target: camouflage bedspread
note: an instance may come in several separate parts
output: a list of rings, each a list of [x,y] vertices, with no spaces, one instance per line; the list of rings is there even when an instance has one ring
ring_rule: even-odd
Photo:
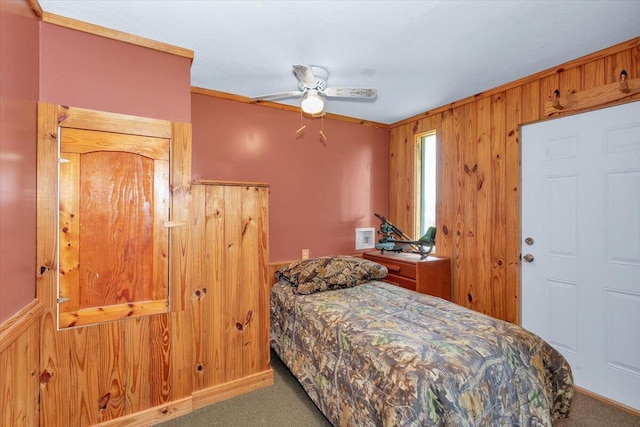
[[[543,340],[518,326],[489,317],[437,298],[415,293],[386,283],[373,281],[353,288],[321,292],[310,295],[296,295],[289,284],[281,282],[274,285],[271,297],[271,345],[297,378],[313,401],[335,426],[550,426],[553,419],[568,416],[573,393],[571,370],[564,358]]]

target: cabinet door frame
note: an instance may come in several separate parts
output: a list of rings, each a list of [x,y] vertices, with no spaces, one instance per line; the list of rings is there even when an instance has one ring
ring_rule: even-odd
[[[169,217],[164,226],[168,228],[168,297],[152,304],[151,310],[148,302],[138,305],[126,304],[114,311],[96,309],[82,320],[73,316],[59,319],[58,329],[153,314],[160,312],[185,310],[187,302],[185,279],[187,259],[185,250],[188,235],[187,224],[191,174],[191,129],[190,124],[49,104],[39,103],[38,108],[38,173],[37,198],[37,297],[48,310],[57,312],[64,299],[59,299],[57,285],[59,272],[58,253],[59,188],[58,171],[60,154],[59,150],[61,134],[64,128],[133,135],[152,138],[163,138],[169,140]]]

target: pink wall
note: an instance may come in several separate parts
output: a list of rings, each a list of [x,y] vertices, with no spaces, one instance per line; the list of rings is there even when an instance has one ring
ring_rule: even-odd
[[[193,178],[258,182],[270,183],[269,217],[270,233],[270,262],[299,259],[303,248],[310,249],[311,256],[355,253],[355,227],[379,227],[379,222],[373,212],[388,215],[388,174],[389,130],[328,119],[324,119],[324,132],[329,139],[325,143],[319,135],[323,120],[304,118],[302,122],[307,127],[302,135],[295,134],[301,126],[301,118],[298,113],[196,94],[192,94],[193,150]]]
[[[40,24],[40,100],[44,102],[140,116],[184,122],[190,122],[190,60],[186,58],[45,23]]]
[[[36,192],[36,103],[38,99],[38,43],[38,20],[24,0],[0,0],[0,196],[0,324],[35,298]]]
[[[191,122],[190,75],[190,59],[39,22],[25,0],[0,0],[0,98],[2,102],[0,125],[0,323],[30,302],[35,297],[36,257],[36,101],[184,122]]]

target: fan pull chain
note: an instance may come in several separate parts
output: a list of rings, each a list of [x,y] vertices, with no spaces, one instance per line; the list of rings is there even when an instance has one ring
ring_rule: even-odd
[[[306,128],[306,125],[303,125],[302,121],[303,119],[303,114],[301,109],[300,114],[300,123],[301,127],[295,132],[299,134],[301,132]]]
[[[324,129],[324,114],[321,119],[322,120],[321,129],[319,132],[320,135],[324,141],[328,141],[328,139],[324,133],[323,131]]]

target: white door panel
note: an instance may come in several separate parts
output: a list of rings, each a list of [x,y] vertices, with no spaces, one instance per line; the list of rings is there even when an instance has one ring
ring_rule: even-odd
[[[522,255],[531,254],[534,260],[522,263],[522,324],[548,341],[566,357],[572,368],[576,385],[636,409],[640,411],[640,101],[610,108],[530,125],[522,126],[522,238],[530,237],[532,242],[522,244]]]

